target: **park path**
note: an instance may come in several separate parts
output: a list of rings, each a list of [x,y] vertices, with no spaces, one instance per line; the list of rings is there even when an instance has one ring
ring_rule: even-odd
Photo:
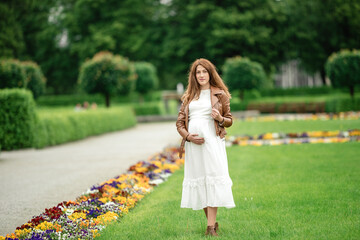
[[[144,123],[130,129],[87,138],[83,140],[42,149],[30,149],[6,152],[0,153],[0,237],[13,232],[18,227],[25,223],[33,217],[38,215],[48,208],[52,207],[65,200],[74,200],[94,184],[100,183],[125,172],[129,166],[141,160],[146,160],[152,155],[163,150],[166,146],[180,143],[180,137],[176,131],[175,122],[163,122],[159,123]]]

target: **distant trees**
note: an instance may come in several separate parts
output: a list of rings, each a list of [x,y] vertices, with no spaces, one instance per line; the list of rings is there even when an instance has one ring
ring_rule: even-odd
[[[349,88],[349,93],[354,100],[354,89],[356,85],[360,85],[360,51],[356,50],[351,51],[347,50],[342,50],[342,51],[334,53],[329,57],[326,63],[325,67],[327,76],[329,77],[332,82],[334,88],[341,88],[345,87]]]
[[[353,1],[333,0],[329,1],[317,0],[306,1],[302,0],[295,0],[287,1],[283,0],[278,3],[282,4],[289,17],[289,23],[284,33],[288,36],[288,45],[292,52],[292,56],[301,60],[301,65],[310,73],[320,72],[322,77],[323,82],[325,85],[325,64],[328,58],[333,52],[337,52],[341,49],[360,49],[360,14],[358,14],[360,10],[360,1]]]
[[[189,64],[197,58],[204,57],[210,59],[217,66],[222,66],[226,59],[239,55],[260,63],[268,75],[274,72],[277,66],[290,59],[300,59],[306,70],[311,73],[320,72],[325,80],[324,64],[331,53],[345,48],[360,49],[360,2],[337,0],[328,1],[318,0],[249,0],[245,1],[231,0],[221,1],[205,0],[201,1],[183,0],[162,1],[158,0],[117,0],[100,1],[78,0],[13,0],[0,2],[0,58],[15,58],[22,61],[31,60],[39,64],[47,79],[47,88],[50,93],[70,93],[75,91],[80,65],[99,51],[108,51],[125,56],[134,61],[143,61],[150,62],[158,69],[160,88],[173,88],[180,81],[185,83]]]
[[[118,55],[114,55],[109,52],[98,52],[92,59],[88,60],[82,64],[81,68],[78,82],[85,91],[89,93],[101,93],[105,98],[107,108],[110,106],[110,97],[116,93],[127,94],[133,89],[134,84],[136,77],[135,70],[133,64],[128,61],[128,59]]]
[[[223,77],[225,82],[230,89],[231,90],[240,90],[240,99],[243,100],[244,98],[244,90],[259,89],[266,81],[266,75],[264,69],[260,63],[254,62],[247,58],[237,57],[227,59],[224,65],[223,70]]]

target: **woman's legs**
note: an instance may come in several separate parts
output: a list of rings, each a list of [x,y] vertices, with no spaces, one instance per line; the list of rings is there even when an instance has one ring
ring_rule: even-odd
[[[217,211],[217,207],[207,207],[207,209],[206,213],[208,221],[207,225],[210,226],[215,226]]]
[[[207,219],[208,219],[208,214],[207,207],[203,208]]]

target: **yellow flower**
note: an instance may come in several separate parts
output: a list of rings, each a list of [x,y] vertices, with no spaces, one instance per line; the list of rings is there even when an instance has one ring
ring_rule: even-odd
[[[129,210],[128,209],[126,206],[122,206],[121,208],[120,206],[121,213],[127,214]]]
[[[80,218],[85,220],[86,218],[86,213],[82,212],[76,212],[67,217],[70,219],[74,221],[78,220],[76,219],[80,219]]]
[[[152,172],[157,173],[161,173],[162,171],[162,169],[160,168],[156,169]]]
[[[123,183],[116,185],[119,187],[117,188],[123,189],[127,188],[131,188],[132,186],[124,182]]]
[[[15,234],[17,238],[25,238],[27,234],[28,234],[33,230],[29,229],[26,228],[24,229],[15,230]]]
[[[118,214],[117,214],[113,212],[108,212],[104,214],[97,217],[96,220],[100,223],[98,224],[106,225],[112,221],[116,220],[119,217]]]
[[[35,229],[45,231],[49,229],[54,229],[54,225],[50,222],[45,221],[41,223],[35,227]]]
[[[352,131],[348,134],[351,136],[360,136],[360,130],[358,129]]]
[[[145,196],[140,194],[134,193],[132,196],[133,198],[141,200],[139,199],[141,199]]]
[[[134,169],[136,170],[134,171],[139,172],[146,172],[149,170],[145,167],[138,167]]]
[[[115,201],[121,204],[125,204],[126,202],[126,197],[120,196],[118,196],[114,198]]]
[[[96,230],[91,230],[92,235],[93,233],[93,238],[95,238],[101,235],[100,234],[99,232],[98,234],[98,229],[94,229]]]
[[[102,203],[106,203],[111,200],[108,199],[110,198],[105,197],[101,198],[99,198],[99,202],[100,200]]]
[[[178,166],[174,164],[164,164],[163,168],[166,169],[170,170],[171,172],[175,172],[174,171],[179,169],[179,166]]]
[[[183,165],[184,163],[184,159],[177,159],[176,162],[177,165]]]
[[[161,161],[150,161],[150,163],[155,165],[160,168],[162,167],[162,165]]]
[[[247,146],[248,144],[248,142],[246,141],[239,141],[238,145],[243,146]]]
[[[263,139],[273,139],[272,133],[267,133],[263,135]]]

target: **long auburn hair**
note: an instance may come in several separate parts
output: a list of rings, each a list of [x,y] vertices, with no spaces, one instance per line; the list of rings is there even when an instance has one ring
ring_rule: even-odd
[[[185,105],[191,101],[195,98],[198,98],[200,94],[200,84],[197,82],[196,77],[196,70],[197,66],[201,65],[203,67],[208,71],[209,75],[209,82],[211,86],[217,87],[225,92],[226,95],[230,98],[231,98],[231,94],[229,92],[227,87],[221,78],[216,70],[216,68],[209,60],[202,58],[198,59],[196,59],[192,64],[189,71],[188,80],[188,85],[186,90],[181,99],[182,101]]]

